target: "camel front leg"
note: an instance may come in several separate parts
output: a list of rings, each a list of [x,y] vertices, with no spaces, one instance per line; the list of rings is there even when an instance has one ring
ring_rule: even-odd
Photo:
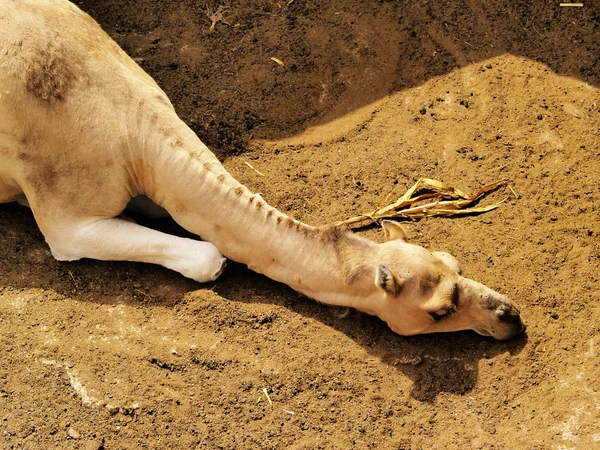
[[[111,218],[88,222],[80,222],[76,224],[53,224],[44,223],[40,228],[51,231],[44,234],[54,257],[61,261],[70,261],[86,258],[102,260],[123,260],[158,264],[199,282],[213,281],[223,272],[226,260],[212,243],[173,236],[141,226],[131,222],[116,218]]]

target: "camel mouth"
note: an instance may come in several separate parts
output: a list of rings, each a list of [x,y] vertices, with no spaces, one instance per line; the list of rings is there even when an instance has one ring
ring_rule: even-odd
[[[474,331],[482,336],[491,337],[497,340],[501,340],[501,341],[510,339],[522,333],[526,330],[526,326],[520,316],[512,317],[510,320],[503,320],[499,317],[496,322],[490,329],[480,328],[475,328]]]
[[[497,340],[507,340],[519,335],[526,330],[526,326],[519,316],[518,320],[514,320],[510,322],[501,323],[502,326],[500,330],[495,330],[489,335]]]

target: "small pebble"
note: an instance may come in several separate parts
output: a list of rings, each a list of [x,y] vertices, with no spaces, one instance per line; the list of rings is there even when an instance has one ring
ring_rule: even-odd
[[[78,439],[80,438],[80,434],[78,431],[71,427],[69,427],[68,432],[67,431],[69,437],[70,437],[73,439]]]
[[[120,408],[118,406],[106,404],[108,405],[105,406],[108,412],[113,415],[117,413],[118,413]]]
[[[103,450],[104,448],[104,440],[102,439],[96,439],[88,442],[85,447],[85,450]]]
[[[568,166],[565,170],[565,174],[570,174],[571,170]]]

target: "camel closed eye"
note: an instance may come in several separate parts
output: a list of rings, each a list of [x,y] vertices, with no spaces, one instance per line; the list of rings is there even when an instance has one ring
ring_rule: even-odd
[[[450,300],[450,304],[447,303],[442,307],[429,313],[434,320],[438,321],[449,317],[456,313],[458,309],[459,297],[458,287],[455,283],[452,287],[450,292],[446,294]]]
[[[436,321],[438,321],[449,317],[455,313],[456,312],[456,308],[453,304],[452,306],[435,311],[430,312],[431,317]]]

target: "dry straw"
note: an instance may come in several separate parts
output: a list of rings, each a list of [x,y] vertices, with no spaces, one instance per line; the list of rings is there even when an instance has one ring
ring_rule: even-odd
[[[393,203],[370,212],[338,222],[334,225],[357,225],[361,227],[383,219],[419,219],[425,217],[462,215],[487,212],[496,208],[508,199],[510,195],[502,200],[486,206],[470,207],[485,195],[502,186],[507,186],[507,182],[501,181],[487,185],[480,189],[475,195],[469,196],[460,190],[433,179],[421,178],[402,196]],[[428,191],[419,195],[414,195],[423,190]]]

